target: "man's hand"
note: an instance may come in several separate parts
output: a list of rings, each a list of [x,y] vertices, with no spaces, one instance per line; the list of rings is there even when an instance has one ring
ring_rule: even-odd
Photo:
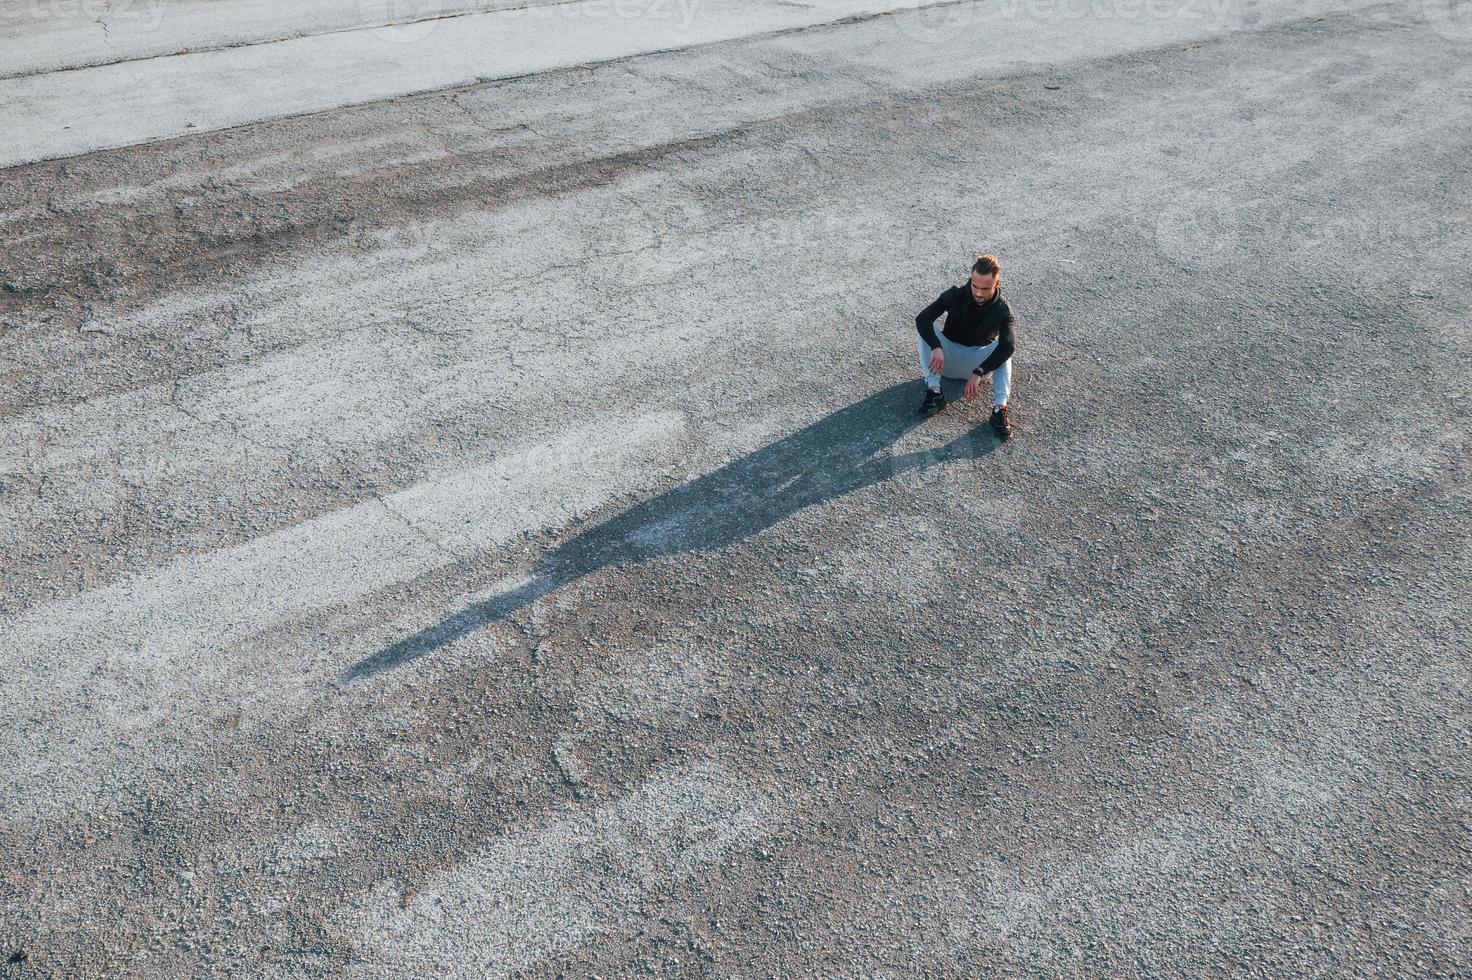
[[[944,366],[944,355],[942,349],[938,348],[934,348],[929,359],[929,369],[932,374],[939,375],[942,373]]]
[[[964,398],[969,401],[974,400],[978,396],[980,387],[980,377],[973,373],[969,377],[966,383],[964,391]]]

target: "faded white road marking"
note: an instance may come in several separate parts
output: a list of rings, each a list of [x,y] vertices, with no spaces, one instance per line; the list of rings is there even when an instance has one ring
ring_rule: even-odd
[[[924,0],[826,0],[820,4],[796,5],[773,0],[720,0],[610,4],[607,0],[577,0],[566,3],[475,13],[440,22],[428,21],[397,32],[376,26],[183,55],[172,55],[0,79],[0,121],[8,137],[0,151],[0,167],[210,131],[237,125],[456,86],[824,23],[849,17],[923,5]]]

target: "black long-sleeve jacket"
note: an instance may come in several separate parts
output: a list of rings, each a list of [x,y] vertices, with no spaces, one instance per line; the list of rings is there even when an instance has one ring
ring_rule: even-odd
[[[1009,359],[1016,350],[1015,318],[999,287],[991,299],[979,304],[973,299],[969,282],[946,290],[916,316],[916,327],[920,335],[933,350],[941,345],[934,326],[941,312],[947,314],[943,332],[948,340],[961,346],[982,347],[997,341],[996,349],[975,369],[974,374],[984,376]]]

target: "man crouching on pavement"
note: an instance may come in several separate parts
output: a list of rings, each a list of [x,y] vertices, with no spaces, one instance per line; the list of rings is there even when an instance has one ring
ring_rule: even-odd
[[[947,405],[941,378],[966,379],[964,398],[971,401],[977,397],[981,380],[991,374],[994,408],[989,422],[999,439],[1009,439],[1012,431],[1008,414],[1012,354],[1015,350],[1014,317],[1007,302],[1000,293],[1000,264],[993,254],[978,256],[971,270],[969,284],[948,289],[916,316],[917,340],[921,369],[927,388],[919,413],[929,417]],[[947,315],[943,333],[938,333],[934,322],[943,311]]]

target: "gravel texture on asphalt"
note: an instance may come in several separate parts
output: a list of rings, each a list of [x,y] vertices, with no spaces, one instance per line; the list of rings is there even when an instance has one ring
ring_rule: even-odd
[[[1432,0],[1423,5],[1234,4],[1216,25],[1100,4],[1065,22],[1026,6],[955,5],[664,52],[12,168],[0,180],[0,728],[0,976],[936,976],[1465,975],[1472,971],[1468,662],[1472,32]],[[1019,324],[1011,443],[996,442],[979,401],[921,421],[912,317],[981,251],[996,252]]]

